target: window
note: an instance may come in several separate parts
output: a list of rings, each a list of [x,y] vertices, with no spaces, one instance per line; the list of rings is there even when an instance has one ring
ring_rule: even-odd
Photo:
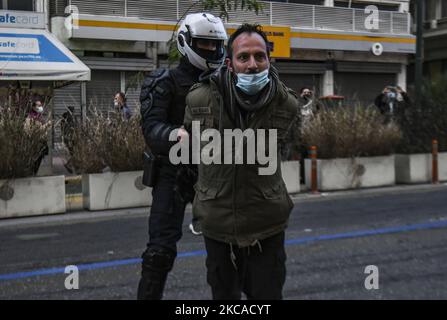
[[[445,1],[442,2],[442,7],[441,14],[442,18],[447,18],[447,2]]]
[[[7,3],[7,8],[3,8],[5,9],[12,10],[33,11],[34,11],[34,0],[8,0]],[[7,1],[3,1],[3,6],[5,6],[5,2]]]

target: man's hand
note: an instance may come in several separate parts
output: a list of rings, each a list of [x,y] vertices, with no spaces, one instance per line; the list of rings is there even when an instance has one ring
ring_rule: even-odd
[[[177,135],[177,140],[181,142],[183,142],[189,139],[189,133],[182,127],[180,128],[179,129]]]

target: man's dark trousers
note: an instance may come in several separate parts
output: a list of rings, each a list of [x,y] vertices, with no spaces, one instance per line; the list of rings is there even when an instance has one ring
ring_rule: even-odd
[[[284,231],[267,239],[260,241],[252,246],[248,247],[240,248],[236,245],[231,246],[227,243],[221,242],[205,237],[205,242],[207,253],[207,280],[212,290],[213,299],[218,300],[241,300],[241,291],[246,294],[248,300],[261,299],[277,300],[282,299],[282,289],[285,282],[286,274],[286,270],[285,266],[286,256],[284,245]],[[232,252],[234,253],[233,259]]]

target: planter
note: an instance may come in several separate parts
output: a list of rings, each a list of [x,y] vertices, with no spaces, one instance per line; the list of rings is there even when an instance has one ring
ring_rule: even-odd
[[[431,174],[432,158],[431,154],[412,154],[408,155],[402,154],[397,154],[395,157],[396,183],[426,183],[431,181]]]
[[[426,154],[397,154],[395,157],[396,183],[427,183],[432,181],[432,155],[428,153]],[[440,181],[447,181],[447,152],[438,153],[438,173]]]
[[[66,212],[65,199],[65,180],[64,176],[49,176],[47,177],[35,177],[23,178],[12,180],[0,180],[0,218],[6,218],[27,216],[62,213]]]
[[[335,159],[321,160],[317,160],[318,166],[318,190],[322,191],[351,189],[373,187],[386,186],[395,184],[395,174],[394,155],[389,156],[369,157]],[[305,159],[305,175],[306,185],[310,190],[311,184],[311,159]]]
[[[438,154],[438,167],[439,181],[447,181],[447,152],[442,152]]]
[[[286,161],[281,163],[281,168],[282,176],[286,186],[288,193],[299,193],[300,191],[300,165],[299,161]]]
[[[135,171],[133,172],[124,172],[114,173],[110,172],[98,174],[93,174],[83,175],[82,179],[83,201],[84,208],[90,210],[98,210],[126,208],[150,206],[152,202],[151,188],[146,187],[141,183],[143,171]]]

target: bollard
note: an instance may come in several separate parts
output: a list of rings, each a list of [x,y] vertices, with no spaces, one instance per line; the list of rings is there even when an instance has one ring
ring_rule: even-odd
[[[433,184],[437,184],[439,183],[438,170],[438,142],[435,138],[432,142],[432,182]]]
[[[315,194],[319,193],[318,192],[318,182],[317,177],[318,179],[317,170],[317,147],[315,146],[311,146],[309,153],[311,160],[311,192]]]

